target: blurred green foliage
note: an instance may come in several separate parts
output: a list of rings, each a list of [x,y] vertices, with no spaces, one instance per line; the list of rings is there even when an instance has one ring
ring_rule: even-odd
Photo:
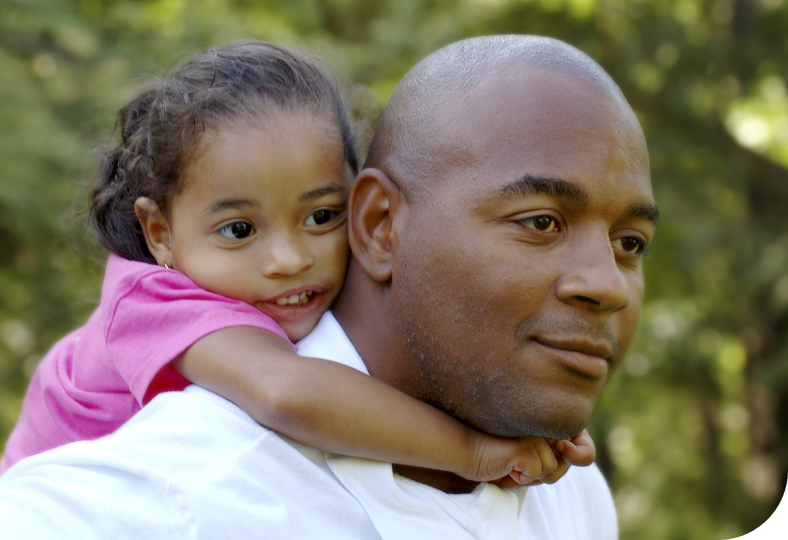
[[[590,429],[599,447],[599,463],[613,486],[624,540],[731,538],[753,530],[771,514],[783,492],[788,471],[788,167],[788,3],[781,0],[150,0],[0,0],[0,313],[0,444],[14,425],[26,384],[39,359],[56,339],[85,320],[97,302],[105,256],[83,229],[85,186],[97,169],[95,149],[113,128],[115,115],[137,85],[189,53],[236,39],[252,37],[305,45],[328,56],[351,80],[369,87],[382,106],[402,74],[421,58],[444,44],[469,36],[496,33],[534,33],[557,37],[577,46],[599,61],[621,86],[642,121],[650,147],[655,195],[663,215],[647,266],[647,294],[639,336],[621,370],[599,404]]]

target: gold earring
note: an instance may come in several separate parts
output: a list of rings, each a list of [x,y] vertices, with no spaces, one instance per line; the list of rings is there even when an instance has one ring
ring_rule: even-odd
[[[164,263],[163,264],[166,269],[170,269],[170,265],[169,267],[168,265],[166,262]]]

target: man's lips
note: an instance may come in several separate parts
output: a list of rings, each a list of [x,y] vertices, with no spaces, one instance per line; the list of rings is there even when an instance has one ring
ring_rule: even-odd
[[[609,365],[609,360],[613,353],[611,345],[604,341],[597,341],[583,338],[561,339],[535,337],[530,340],[551,355],[558,358],[567,367],[590,378],[598,379],[603,377],[608,373]]]

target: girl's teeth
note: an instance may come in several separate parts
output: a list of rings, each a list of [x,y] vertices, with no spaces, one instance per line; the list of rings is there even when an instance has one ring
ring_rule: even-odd
[[[304,291],[303,293],[290,295],[289,297],[283,297],[275,300],[275,303],[280,306],[291,305],[303,305],[309,302],[313,295],[313,291]]]

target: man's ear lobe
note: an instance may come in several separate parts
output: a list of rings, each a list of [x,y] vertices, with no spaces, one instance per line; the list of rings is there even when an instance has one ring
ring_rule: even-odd
[[[167,265],[173,268],[172,259],[172,254],[170,240],[170,229],[166,219],[156,203],[151,199],[144,197],[136,199],[134,207],[137,218],[140,224],[149,250],[159,265]]]
[[[397,240],[396,228],[393,226],[394,218],[406,209],[398,187],[380,169],[363,169],[355,180],[349,203],[348,233],[351,248],[355,257],[370,277],[379,282],[385,282],[391,280],[392,266],[392,252]]]

